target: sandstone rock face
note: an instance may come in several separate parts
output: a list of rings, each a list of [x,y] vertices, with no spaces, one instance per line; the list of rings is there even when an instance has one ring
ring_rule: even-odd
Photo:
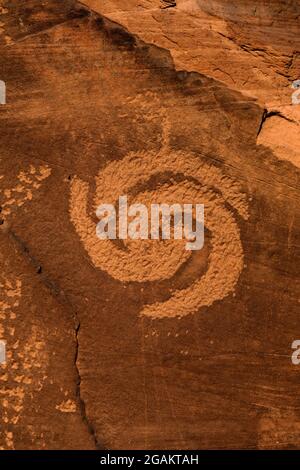
[[[102,2],[95,0],[85,0],[84,3],[92,9],[105,15],[138,36],[146,42],[169,50],[176,70],[196,71],[222,82],[232,89],[239,90],[243,95],[257,98],[260,104],[270,112],[277,112],[280,117],[289,117],[291,125],[280,121],[278,129],[276,119],[272,119],[259,137],[258,143],[271,148],[279,159],[286,159],[299,166],[299,138],[286,138],[287,134],[296,136],[299,132],[299,124],[295,107],[291,109],[293,89],[291,84],[299,78],[300,63],[299,6],[297,1],[276,0],[266,2],[249,0],[240,2],[217,0],[207,2],[206,0],[178,0],[176,8],[160,11],[159,7],[160,1],[109,0]],[[276,133],[276,144],[272,141]]]
[[[299,140],[300,106],[293,83],[300,78],[299,2],[293,1],[177,0],[176,7],[162,9],[160,0],[105,0],[0,2],[0,78],[7,86],[6,105],[0,105],[0,128],[1,144],[0,177],[1,213],[0,340],[6,341],[7,361],[0,366],[1,449],[111,449],[300,448],[299,381],[300,366],[292,365],[292,342],[299,338],[300,263]],[[95,237],[95,208],[100,202],[115,203],[123,193],[133,202],[203,202],[207,212],[204,249],[188,255],[181,243],[137,240],[104,244]]]

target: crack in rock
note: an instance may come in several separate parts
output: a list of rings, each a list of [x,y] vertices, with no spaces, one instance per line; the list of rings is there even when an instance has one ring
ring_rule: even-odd
[[[6,230],[7,235],[12,239],[31,266],[33,266],[36,273],[40,277],[41,281],[50,292],[60,303],[68,308],[72,313],[74,325],[75,339],[74,367],[76,376],[76,388],[75,392],[78,402],[80,414],[83,422],[94,441],[95,449],[100,450],[106,450],[100,443],[95,430],[86,413],[86,408],[84,400],[81,393],[81,385],[82,381],[78,365],[79,345],[79,337],[80,323],[77,312],[74,309],[72,305],[66,296],[55,282],[49,278],[47,274],[43,272],[41,264],[31,253],[25,242],[14,232],[8,228]]]

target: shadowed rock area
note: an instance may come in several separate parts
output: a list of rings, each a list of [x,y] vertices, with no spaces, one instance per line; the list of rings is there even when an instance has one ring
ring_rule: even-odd
[[[292,104],[292,82],[300,78],[299,3],[291,1],[225,1],[177,0],[176,7],[162,9],[160,0],[70,1],[11,1],[0,1],[0,77],[7,85],[7,104],[0,106],[0,200],[1,212],[0,339],[6,341],[7,361],[0,366],[0,448],[5,449],[231,449],[300,448],[299,381],[300,368],[291,363],[292,342],[299,337],[300,264],[299,105]],[[203,250],[187,255],[180,243],[145,240],[126,241],[123,245],[96,239],[96,208],[100,202],[115,203],[123,193],[133,202],[203,202],[206,208],[205,243]]]

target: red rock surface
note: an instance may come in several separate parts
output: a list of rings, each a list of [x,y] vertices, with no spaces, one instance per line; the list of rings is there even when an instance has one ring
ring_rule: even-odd
[[[300,78],[299,3],[295,1],[178,0],[175,8],[161,9],[161,1],[140,0],[30,1],[0,1],[0,78],[7,83],[7,105],[0,105],[0,130],[1,144],[0,177],[1,217],[0,338],[7,342],[7,364],[0,365],[1,449],[111,449],[300,448],[299,368],[291,363],[292,342],[299,337],[300,262],[299,243],[299,105],[292,103],[292,83]],[[103,191],[115,200],[125,188],[133,199],[195,195],[207,200],[208,214],[205,249],[186,260],[177,247],[128,244],[126,254],[111,246],[111,259],[97,241],[90,239],[89,224],[93,222],[95,204]]]

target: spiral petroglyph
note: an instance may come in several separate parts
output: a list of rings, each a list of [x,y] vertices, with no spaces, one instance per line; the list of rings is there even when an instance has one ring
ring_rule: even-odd
[[[145,305],[140,314],[155,318],[172,317],[181,317],[198,311],[200,307],[209,306],[233,292],[243,267],[243,252],[238,224],[236,218],[248,219],[248,208],[246,196],[237,183],[214,166],[205,162],[199,156],[189,152],[171,150],[168,143],[170,128],[169,120],[164,115],[163,124],[163,145],[159,152],[149,151],[131,152],[121,160],[110,162],[96,177],[96,188],[93,200],[93,212],[88,206],[90,191],[89,184],[75,176],[71,184],[70,207],[70,217],[81,240],[95,267],[105,271],[115,279],[124,282],[150,282],[171,279],[183,264],[190,261],[191,252],[185,250],[185,240],[124,240],[124,246],[119,246],[110,240],[98,240],[95,231],[96,226],[92,214],[98,205],[104,203],[116,205],[119,195],[127,194],[129,204],[141,203],[149,207],[151,203],[182,204],[205,204],[205,228],[211,233],[211,248],[206,272],[188,287],[180,290],[174,290],[166,301]],[[153,180],[160,180],[153,189]]]

